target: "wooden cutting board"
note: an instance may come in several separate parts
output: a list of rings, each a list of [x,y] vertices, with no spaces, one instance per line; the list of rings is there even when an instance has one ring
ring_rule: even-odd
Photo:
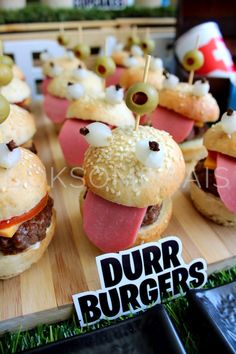
[[[98,250],[89,243],[82,230],[79,209],[79,196],[82,186],[81,179],[70,177],[70,171],[64,160],[58,143],[56,129],[42,113],[41,107],[38,105],[33,108],[37,119],[38,131],[36,137],[36,144],[39,155],[44,162],[47,168],[49,182],[57,211],[57,228],[55,236],[48,250],[40,262],[21,275],[10,280],[0,281],[0,333],[10,330],[14,330],[20,327],[24,329],[32,327],[38,324],[59,321],[68,317],[72,311],[72,294],[88,290],[100,289],[96,268],[95,257],[100,254]],[[201,257],[205,258],[208,264],[210,272],[234,265],[236,261],[236,228],[225,228],[210,222],[202,217],[194,208],[189,198],[187,185],[174,196],[174,211],[172,220],[163,237],[167,235],[178,235],[183,243],[183,255],[186,262],[190,261],[194,258]]]

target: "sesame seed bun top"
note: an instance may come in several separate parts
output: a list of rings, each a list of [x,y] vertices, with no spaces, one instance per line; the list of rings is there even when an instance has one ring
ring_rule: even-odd
[[[159,93],[159,102],[160,106],[174,111],[182,115],[187,118],[198,121],[208,122],[212,122],[216,121],[219,117],[220,112],[219,107],[214,97],[209,93],[200,97],[193,95],[192,90],[192,85],[185,83],[180,83],[173,89],[167,89],[163,88]]]
[[[132,113],[125,104],[124,100],[119,103],[113,104],[106,100],[105,92],[101,92],[97,97],[93,97],[86,95],[82,96],[80,99],[71,102],[67,111],[67,118],[75,118],[83,120],[99,121],[114,126],[126,126],[130,125],[134,127],[135,121],[134,117]]]
[[[51,77],[51,63],[55,64],[54,65],[59,67],[63,69],[64,70],[71,70],[75,69],[80,65],[84,68],[86,68],[86,65],[80,60],[75,57],[73,58],[69,58],[66,56],[61,56],[63,57],[52,58],[43,62],[42,68],[43,70],[43,74],[49,77]]]
[[[48,190],[45,167],[37,156],[26,149],[20,148],[21,153],[21,157],[18,163],[14,167],[7,169],[0,167],[0,221],[6,220],[16,216],[19,216],[29,211],[37,205],[46,194]]]
[[[17,145],[22,145],[32,138],[36,131],[36,127],[35,123],[34,118],[31,113],[24,109],[16,105],[12,104],[10,106],[10,113],[6,120],[0,125],[0,142],[7,143],[11,140],[14,140]]]
[[[13,78],[9,84],[5,86],[1,87],[1,93],[9,102],[10,103],[19,103],[30,97],[31,93],[30,89],[27,83],[24,81],[16,77],[13,77]]]
[[[67,92],[68,84],[69,83],[79,83],[84,87],[86,95],[87,94],[92,95],[103,91],[104,90],[104,86],[102,81],[100,77],[93,72],[89,70],[86,71],[86,77],[82,79],[76,79],[73,75],[73,71],[69,70],[70,71],[65,71],[61,74],[54,78],[53,78],[48,87],[48,91],[51,95],[62,98],[67,98],[68,94]]]
[[[230,135],[225,132],[222,128],[222,126],[221,122],[219,122],[211,127],[204,135],[204,138],[203,142],[204,144],[208,150],[217,152],[236,158],[236,132]]]
[[[159,204],[166,198],[170,197],[179,187],[184,177],[185,171],[185,166],[181,150],[168,133],[149,127],[140,126],[137,131],[131,128],[118,128],[113,130],[109,145],[105,147],[94,147],[90,146],[86,153],[84,164],[84,176],[87,187],[94,193],[109,201],[128,206],[141,208]],[[135,153],[136,143],[144,139],[152,140],[159,142],[164,148],[164,159],[161,168],[153,168],[147,167],[138,160]]]

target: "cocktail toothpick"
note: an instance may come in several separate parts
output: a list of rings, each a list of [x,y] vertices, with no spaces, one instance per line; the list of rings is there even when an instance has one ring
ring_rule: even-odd
[[[152,56],[148,55],[146,56],[145,69],[144,67],[143,82],[145,83],[147,82],[148,74],[150,65],[151,57]],[[140,122],[141,115],[139,113],[136,117],[136,123],[135,130],[139,130],[138,129]]]

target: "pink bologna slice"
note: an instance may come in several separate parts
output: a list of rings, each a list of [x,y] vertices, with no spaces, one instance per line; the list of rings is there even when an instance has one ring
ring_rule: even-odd
[[[215,174],[217,186],[217,189],[221,199],[224,204],[231,212],[236,213],[236,158],[231,157],[223,154],[217,153],[217,167],[215,170]]]
[[[152,115],[152,126],[157,129],[167,131],[173,138],[177,143],[181,143],[182,142],[187,138],[191,131],[194,125],[194,121],[183,116],[171,110],[169,110],[165,108],[158,107]]]
[[[146,208],[137,208],[120,205],[106,200],[96,195],[89,190],[84,201],[83,212],[83,227],[86,234],[90,241],[97,247],[104,252],[117,252],[125,249],[131,246],[134,242],[146,212]]]
[[[46,77],[42,82],[41,87],[41,91],[43,95],[46,95],[48,93],[48,89],[47,91],[48,86],[52,79],[48,77]]]
[[[67,119],[60,131],[59,138],[59,142],[65,159],[70,166],[82,166],[84,158],[84,155],[89,145],[88,144],[83,135],[80,134],[80,129],[86,126],[92,122],[90,121],[75,119]]]
[[[64,122],[66,118],[66,113],[69,105],[69,101],[66,99],[61,98],[53,96],[49,94],[46,94],[44,99],[44,103],[43,104],[44,110],[47,116],[53,123],[60,124]]]
[[[106,79],[106,87],[113,85],[119,84],[120,79],[121,75],[124,70],[124,68],[122,67],[117,67],[113,75],[112,75],[107,78]]]

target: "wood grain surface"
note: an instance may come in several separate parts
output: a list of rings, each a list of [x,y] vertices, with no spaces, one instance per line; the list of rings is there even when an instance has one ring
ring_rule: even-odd
[[[0,281],[0,333],[9,330],[15,330],[20,327],[24,329],[29,328],[41,323],[47,323],[62,320],[69,316],[72,310],[72,294],[88,290],[94,290],[100,288],[96,269],[95,258],[100,252],[89,243],[82,230],[81,219],[79,211],[79,194],[83,186],[80,179],[70,175],[71,171],[64,161],[58,142],[55,128],[43,114],[40,105],[33,107],[37,120],[38,130],[35,140],[39,155],[47,167],[48,180],[54,200],[57,213],[57,227],[55,237],[41,261],[23,274],[10,280]],[[183,241],[183,256],[186,262],[198,257],[206,258],[210,272],[234,265],[236,261],[236,228],[226,228],[215,224],[203,218],[194,208],[188,195],[188,185],[186,182],[184,187],[174,196],[174,210],[171,222],[163,236],[176,235]]]

